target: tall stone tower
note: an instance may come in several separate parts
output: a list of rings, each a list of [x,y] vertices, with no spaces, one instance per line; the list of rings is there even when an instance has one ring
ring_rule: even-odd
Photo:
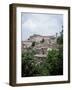
[[[56,42],[57,44],[58,33],[56,33]]]

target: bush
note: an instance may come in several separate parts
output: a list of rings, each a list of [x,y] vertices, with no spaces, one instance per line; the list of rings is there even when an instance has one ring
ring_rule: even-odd
[[[24,53],[22,53],[22,77],[27,76],[32,76],[34,72],[34,65],[35,67],[34,60],[34,51],[32,50],[30,50]]]
[[[47,68],[49,71],[50,75],[62,75],[63,73],[63,60],[62,51],[60,54],[60,50],[51,50],[53,51],[49,51],[47,56],[46,63]]]

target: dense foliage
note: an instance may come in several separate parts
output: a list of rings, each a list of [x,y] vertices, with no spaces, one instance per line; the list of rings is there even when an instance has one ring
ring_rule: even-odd
[[[22,55],[22,74],[23,78],[25,76],[32,76],[35,71],[34,70],[35,66],[34,61],[34,52],[35,54],[34,50],[28,50],[27,52],[23,52]]]
[[[63,66],[62,68],[63,64],[62,66],[63,62],[62,56],[63,57],[61,52],[60,54],[60,50],[51,50],[50,52],[49,50],[46,61],[46,66],[49,71],[49,74],[52,75],[62,75],[63,73]]]
[[[34,40],[32,43],[32,47],[34,47],[36,42]]]

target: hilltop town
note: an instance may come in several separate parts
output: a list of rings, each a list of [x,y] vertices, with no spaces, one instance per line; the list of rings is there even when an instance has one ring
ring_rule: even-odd
[[[33,48],[36,52],[35,57],[46,57],[46,55],[48,51],[48,50],[57,49],[57,47],[58,47],[56,42],[57,40],[57,35],[55,36],[44,36],[36,34],[35,34],[31,36],[25,41],[22,41],[22,51],[24,52],[28,50],[28,48]]]

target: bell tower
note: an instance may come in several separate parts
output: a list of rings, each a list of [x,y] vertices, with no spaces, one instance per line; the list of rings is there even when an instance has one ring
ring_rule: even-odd
[[[57,44],[58,33],[56,33],[56,42]]]

